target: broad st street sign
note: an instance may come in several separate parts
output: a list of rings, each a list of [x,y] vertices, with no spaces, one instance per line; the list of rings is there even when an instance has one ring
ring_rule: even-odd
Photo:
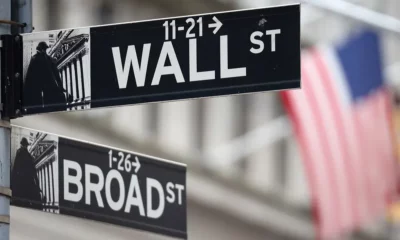
[[[128,23],[22,34],[22,68],[23,91],[20,99],[21,115],[58,111],[67,111],[132,104],[255,92],[299,88],[300,84],[300,4],[284,6],[198,15]]]
[[[26,128],[13,126],[12,132],[11,155],[12,168],[11,173],[12,205],[30,208],[58,214],[63,214],[115,224],[172,236],[187,239],[186,188],[186,165],[109,147],[92,144]]]

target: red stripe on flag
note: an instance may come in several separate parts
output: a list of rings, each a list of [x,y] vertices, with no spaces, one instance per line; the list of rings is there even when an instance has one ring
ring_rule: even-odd
[[[303,130],[301,126],[301,122],[295,112],[291,97],[291,93],[287,91],[283,91],[280,95],[283,103],[291,121],[295,135],[299,139],[298,143],[300,146],[299,150],[303,160],[304,160],[306,174],[311,182],[316,182],[317,178],[315,172],[316,171],[312,162],[306,160],[312,158],[312,152],[304,139],[306,134]],[[316,235],[315,240],[321,240],[322,238],[320,230],[321,228],[320,221],[321,223],[320,208],[322,207],[319,200],[317,188],[315,184],[310,184],[311,200],[311,208]],[[300,91],[298,90],[292,90],[295,91]]]
[[[345,229],[349,230],[355,226],[357,221],[359,218],[359,213],[357,203],[356,186],[356,182],[355,178],[357,169],[355,169],[353,159],[351,159],[348,147],[350,146],[349,139],[345,136],[345,132],[352,130],[347,128],[346,128],[344,124],[344,120],[343,111],[339,105],[340,100],[333,90],[337,88],[333,84],[333,80],[328,72],[327,67],[323,60],[320,52],[316,49],[312,51],[315,62],[316,68],[321,76],[322,84],[324,87],[324,91],[327,95],[329,100],[329,110],[333,111],[334,120],[336,127],[336,132],[338,133],[340,140],[340,150],[343,154],[343,159],[340,159],[349,165],[345,166],[343,170],[345,173],[348,181],[345,183],[349,185],[348,197],[350,200],[351,218],[350,225],[345,226]],[[338,186],[343,188],[347,186],[345,186]]]

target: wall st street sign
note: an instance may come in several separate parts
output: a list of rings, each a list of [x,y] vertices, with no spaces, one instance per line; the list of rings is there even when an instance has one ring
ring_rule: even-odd
[[[22,115],[59,111],[67,111],[141,103],[173,100],[296,88],[300,88],[300,4],[275,7],[197,15],[137,22],[23,34],[22,39],[23,57],[21,107]]]
[[[11,173],[12,205],[95,220],[187,239],[186,186],[186,165],[127,151],[75,140],[31,129],[13,126],[12,133],[12,168]]]

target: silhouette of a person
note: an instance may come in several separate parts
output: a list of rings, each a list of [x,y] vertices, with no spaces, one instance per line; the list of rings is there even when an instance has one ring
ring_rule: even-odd
[[[39,186],[39,180],[37,176],[35,167],[34,163],[34,159],[28,151],[28,147],[29,143],[25,137],[23,137],[20,142],[21,147],[17,151],[12,172],[11,181],[12,198],[13,204],[17,205],[28,206],[35,209],[42,209],[42,205],[41,190]]]
[[[37,47],[37,53],[32,57],[26,75],[24,86],[24,101],[26,106],[36,108],[44,107],[49,108],[53,111],[61,111],[66,110],[66,104],[67,103],[66,94],[70,101],[70,96],[63,87],[62,81],[54,59],[47,55],[46,50],[49,48],[46,42],[40,42]]]

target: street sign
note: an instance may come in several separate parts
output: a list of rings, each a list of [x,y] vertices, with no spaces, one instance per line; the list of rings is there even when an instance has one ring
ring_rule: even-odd
[[[31,129],[13,126],[11,148],[12,166],[11,175],[12,205],[30,208],[58,214],[65,214],[149,231],[181,238],[187,239],[186,184],[186,169],[185,165],[132,152],[75,140]]]
[[[205,14],[128,23],[23,34],[23,78],[22,115],[59,111],[68,111],[139,103],[165,101],[222,95],[300,88],[300,4],[285,6]]]

